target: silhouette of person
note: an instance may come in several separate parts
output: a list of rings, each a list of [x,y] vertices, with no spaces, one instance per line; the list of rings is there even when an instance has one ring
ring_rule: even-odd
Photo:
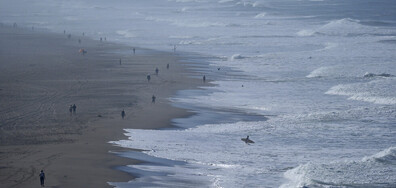
[[[168,70],[169,68],[169,62],[166,67]]]
[[[133,53],[135,56],[135,48],[133,48]]]
[[[158,75],[159,70],[157,66],[155,70],[156,75]]]
[[[123,109],[121,113],[122,118],[123,120],[126,115],[124,109]]]
[[[44,187],[45,173],[44,174],[43,170],[41,170],[40,174],[39,174],[41,186]]]
[[[204,74],[203,78],[203,82],[206,82],[206,76]]]
[[[75,115],[76,111],[76,107],[77,108],[75,104],[73,104],[72,109],[73,107],[73,112]]]
[[[150,81],[151,77],[152,76],[148,75],[147,76],[148,83]]]
[[[70,115],[72,115],[73,106],[71,104],[69,108]]]
[[[152,97],[152,103],[155,103],[156,98],[154,94]]]
[[[119,64],[121,65],[122,64],[121,57],[119,60]]]

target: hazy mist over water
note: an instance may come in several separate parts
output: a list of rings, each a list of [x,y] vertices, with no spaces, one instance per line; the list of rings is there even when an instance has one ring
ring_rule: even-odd
[[[194,61],[204,61],[210,64],[201,70],[216,86],[198,90],[180,91],[178,95],[170,99],[175,105],[182,106],[197,112],[195,116],[185,119],[176,119],[175,123],[181,129],[151,130],[127,130],[130,140],[114,141],[120,146],[148,150],[142,153],[127,153],[123,155],[145,160],[151,163],[124,167],[126,171],[140,175],[135,181],[111,183],[120,187],[150,186],[159,187],[304,187],[396,187],[396,0],[262,0],[253,1],[241,0],[116,0],[24,1],[1,0],[0,5],[0,22],[6,24],[17,23],[21,26],[42,28],[61,33],[65,30],[73,36],[81,36],[82,32],[95,39],[106,37],[110,41],[171,52],[175,44],[178,52],[193,52],[207,58],[201,60],[194,54]],[[256,143],[248,145],[239,139],[248,135]]]

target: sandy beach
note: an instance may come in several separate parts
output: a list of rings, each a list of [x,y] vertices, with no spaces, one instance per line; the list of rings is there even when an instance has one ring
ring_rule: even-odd
[[[115,169],[116,167],[139,162],[119,157],[108,151],[124,150],[111,145],[108,141],[124,139],[123,128],[152,129],[171,126],[171,119],[190,115],[190,112],[171,106],[167,98],[173,95],[177,90],[192,88],[201,84],[201,80],[187,77],[185,64],[181,62],[178,56],[172,53],[166,53],[137,48],[134,55],[131,47],[104,41],[94,40],[72,33],[70,39],[65,35],[3,26],[0,30],[0,179],[1,187],[40,187],[39,172],[43,169],[46,174],[46,187],[111,187],[106,182],[128,181],[134,178],[130,175]],[[73,104],[77,105],[76,112],[71,114],[68,107]],[[84,56],[78,52],[82,47],[88,52]],[[122,109],[127,113],[125,119],[120,118]],[[152,103],[152,95],[156,95],[156,102]],[[146,80],[147,74],[151,74],[151,81]],[[159,74],[155,76],[155,70],[158,66]],[[169,69],[165,68],[169,63]]]

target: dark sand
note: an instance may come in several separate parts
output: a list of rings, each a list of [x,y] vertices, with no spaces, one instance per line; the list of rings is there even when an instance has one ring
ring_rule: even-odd
[[[123,128],[133,128],[152,129],[171,126],[171,119],[191,115],[185,110],[172,107],[167,99],[178,90],[192,88],[202,83],[200,79],[186,78],[186,65],[180,62],[177,56],[171,53],[163,53],[136,48],[136,56],[132,52],[132,47],[106,42],[95,41],[85,37],[72,35],[71,40],[65,35],[1,27],[0,33],[0,187],[39,187],[39,173],[42,168],[46,174],[46,187],[111,187],[106,182],[128,181],[134,179],[131,175],[114,169],[117,167],[138,162],[109,153],[123,149],[110,145],[108,141],[125,139]],[[77,104],[77,114],[70,115],[68,107],[72,104]],[[84,56],[78,53],[81,47],[89,52]],[[152,104],[151,97],[154,93],[157,103]],[[159,76],[154,75],[155,67],[159,67]],[[126,113],[126,119],[121,118],[122,108]],[[151,74],[151,81],[147,83],[146,74]],[[122,66],[118,63],[122,57]],[[80,37],[82,44],[77,43]],[[169,62],[170,68],[165,68]]]

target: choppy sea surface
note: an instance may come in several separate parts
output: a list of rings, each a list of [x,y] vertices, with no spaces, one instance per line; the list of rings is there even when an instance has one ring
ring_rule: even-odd
[[[196,115],[182,119],[175,119],[174,123],[178,128],[158,130],[126,130],[129,139],[111,142],[122,147],[143,149],[145,152],[126,152],[118,155],[144,160],[142,164],[121,167],[139,178],[129,182],[108,182],[117,187],[293,187],[390,187],[396,187],[396,1],[390,0],[163,0],[119,0],[115,1],[95,0],[70,0],[66,1],[42,0],[38,1],[18,0],[1,0],[0,5],[0,22],[7,24],[18,23],[24,26],[46,28],[58,33],[66,30],[74,36],[81,36],[82,32],[93,38],[105,37],[109,40],[142,47],[172,52],[175,45],[178,52],[186,52],[185,59],[203,65],[192,69],[206,76],[212,84],[193,90],[179,91],[178,95],[169,99],[175,105],[194,111]],[[246,144],[240,140],[249,135],[255,144]]]

